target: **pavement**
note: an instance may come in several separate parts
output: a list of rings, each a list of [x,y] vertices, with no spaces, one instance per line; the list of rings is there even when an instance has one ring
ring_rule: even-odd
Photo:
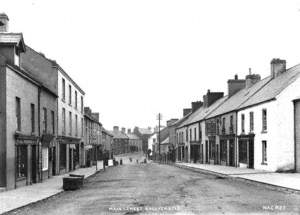
[[[63,175],[54,176],[51,178],[44,180],[43,182],[30,185],[7,191],[0,191],[0,214],[15,210],[22,207],[41,201],[63,192],[62,185],[63,185],[62,178],[69,175],[70,173],[74,174],[85,175],[85,179],[93,175],[99,171],[103,169],[103,162],[98,160],[97,165],[97,171],[95,166],[87,168],[81,168]],[[123,159],[123,164],[127,164],[135,162],[136,159],[141,160],[143,159],[143,153],[130,153],[114,156],[118,160]],[[112,166],[112,160],[109,159],[108,166]],[[134,160],[131,162],[129,161],[129,157],[132,157]]]
[[[300,173],[281,173],[271,172],[246,168],[239,168],[227,166],[217,165],[206,164],[188,163],[176,162],[175,166],[188,169],[196,170],[221,176],[225,177],[229,177],[246,180],[254,182],[272,186],[280,188],[288,189],[294,191],[300,191]]]
[[[81,189],[74,191],[67,191],[42,201],[24,207],[7,214],[10,215],[51,215],[55,214],[70,215],[87,215],[110,214],[114,215],[135,214],[274,214],[282,213],[285,214],[300,214],[300,194],[292,192],[282,192],[254,184],[219,176],[189,170],[169,165],[163,165],[155,163],[135,163],[120,165],[113,168],[109,168],[105,171],[88,178]]]
[[[81,168],[63,175],[54,176],[51,178],[47,179],[40,183],[38,183],[3,192],[0,193],[0,214],[20,208],[25,206],[45,199],[63,192],[62,186],[63,182],[62,178],[69,175],[70,173],[75,174],[85,175],[85,179],[93,175],[102,169],[103,165],[102,161],[98,161],[97,168],[96,172],[96,165],[88,168]]]

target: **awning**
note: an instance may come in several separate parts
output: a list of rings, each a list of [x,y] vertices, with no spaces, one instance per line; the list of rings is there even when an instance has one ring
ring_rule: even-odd
[[[91,145],[85,145],[84,148],[87,149],[92,149],[94,147]]]
[[[71,144],[69,145],[70,149],[76,149],[76,145],[75,144]]]

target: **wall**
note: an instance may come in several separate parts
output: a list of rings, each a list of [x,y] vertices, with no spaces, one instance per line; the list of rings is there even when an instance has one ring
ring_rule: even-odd
[[[72,137],[76,137],[75,132],[75,113],[78,117],[78,134],[77,138],[83,137],[81,121],[81,119],[84,119],[83,112],[81,112],[81,96],[83,96],[78,89],[76,89],[74,85],[60,72],[58,72],[58,135],[62,136],[62,108],[65,108],[66,112],[66,131],[65,136],[69,136],[70,127],[69,124],[69,111],[71,111],[72,115]],[[63,101],[62,96],[62,78],[66,79],[65,80],[65,101]],[[69,84],[71,85],[72,91],[72,103],[73,104],[69,105]],[[75,88],[77,92],[77,109],[75,109]]]
[[[282,171],[294,169],[294,107],[292,101],[300,96],[300,80],[299,78],[291,84],[277,96],[275,101],[265,103],[239,111],[238,116],[239,123],[238,124],[238,132],[240,133],[241,130],[240,125],[241,114],[245,113],[245,129],[247,133],[249,130],[249,112],[254,112],[254,122],[255,144],[254,148],[255,152],[254,159],[255,159],[254,168],[259,169],[263,169],[273,171]],[[268,165],[261,165],[262,157],[262,150],[261,141],[266,139],[267,143],[267,160]],[[267,132],[262,134],[262,109],[267,109]]]
[[[31,103],[35,104],[36,110],[38,106],[38,88],[34,85],[26,80],[22,78],[13,71],[7,67],[7,100],[6,107],[7,123],[6,127],[7,131],[7,136],[6,141],[7,145],[6,156],[7,163],[6,167],[7,181],[7,188],[14,188],[15,184],[15,140],[14,136],[16,129],[16,115],[15,104],[16,96],[21,99],[21,117],[22,133],[24,134],[31,135],[31,130],[30,105]],[[38,128],[37,121],[37,110],[35,113],[35,127]],[[30,178],[30,170],[28,176]]]
[[[57,73],[52,67],[52,63],[47,59],[43,56],[35,51],[31,48],[27,46],[26,48],[26,52],[25,53],[21,53],[20,58],[20,67],[25,69],[27,72],[33,76],[44,85],[52,91],[56,93],[57,94],[58,93],[57,84]]]
[[[6,71],[5,67],[0,65],[0,187],[5,187],[6,185]]]

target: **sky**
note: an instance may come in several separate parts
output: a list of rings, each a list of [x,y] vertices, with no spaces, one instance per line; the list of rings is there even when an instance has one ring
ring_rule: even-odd
[[[300,63],[300,1],[286,0],[175,0],[112,0],[108,1],[92,0],[0,0],[0,12],[5,12],[10,18],[10,32],[22,32],[26,44],[50,58],[56,60],[81,88],[86,92],[85,105],[100,113],[100,119],[105,128],[110,130],[115,125],[126,128],[156,126],[158,112],[162,113],[164,124],[167,119],[182,117],[182,109],[191,107],[191,101],[200,101],[207,90],[227,92],[227,80],[237,75],[244,79],[251,67],[253,73],[260,74],[263,79],[270,74],[270,62],[274,57],[287,60],[287,68]]]

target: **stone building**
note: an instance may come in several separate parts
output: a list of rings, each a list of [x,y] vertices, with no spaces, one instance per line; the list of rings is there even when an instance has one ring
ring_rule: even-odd
[[[102,141],[102,125],[99,121],[99,113],[92,113],[91,109],[89,107],[85,107],[84,110],[84,141],[84,153],[82,153],[83,166],[88,166],[95,165],[97,161],[98,160],[102,159],[103,148]]]
[[[151,136],[153,132],[152,132],[150,127],[146,128],[143,128],[135,127],[133,133],[137,136],[142,140],[142,151],[146,154],[148,150],[148,140],[150,136]]]
[[[128,136],[129,140],[129,152],[137,152],[142,151],[142,141],[138,136],[131,132],[131,129],[127,129],[127,133],[126,135]]]
[[[56,160],[54,147],[56,143],[57,125],[56,114],[57,116],[57,93],[50,88],[31,75],[29,71],[21,67],[20,62],[21,55],[28,51],[21,33],[8,33],[8,17],[4,14],[0,14],[0,106],[0,187],[4,187],[4,189],[10,189],[25,185],[42,181],[50,177],[56,173],[57,160]]]
[[[121,128],[123,129],[121,130],[120,131],[118,126],[114,126],[113,129],[114,130],[109,132],[113,135],[113,138],[112,151],[114,155],[122,154],[130,152],[129,151],[129,138],[126,134],[125,128]]]
[[[54,147],[56,159],[58,157],[56,174],[68,172],[73,170],[79,167],[81,163],[80,159],[84,150],[83,136],[84,134],[84,97],[85,93],[57,62],[49,59],[43,54],[36,51],[30,47],[26,46],[26,52],[20,54],[21,64],[21,68],[25,69],[28,73],[54,92],[58,95],[57,104],[57,120],[58,124],[57,129],[57,143]]]

